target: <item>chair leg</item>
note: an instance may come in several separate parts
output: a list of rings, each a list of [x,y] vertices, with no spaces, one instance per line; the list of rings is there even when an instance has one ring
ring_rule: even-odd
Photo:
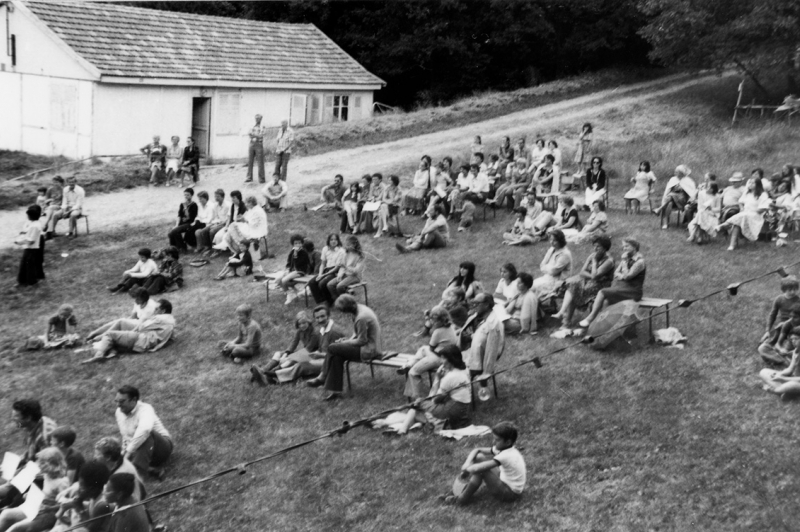
[[[371,378],[374,380],[375,377],[374,372],[374,365],[370,362],[368,362],[371,374]]]
[[[493,385],[495,398],[499,398],[495,375],[492,375],[492,383]]]
[[[369,305],[368,300],[368,289],[366,283],[363,287],[364,289],[365,300],[365,304],[368,308]]]
[[[348,392],[352,392],[351,378],[350,373],[350,366],[349,361],[345,361],[344,363],[344,367],[347,383]]]
[[[476,409],[476,400],[474,388],[474,381],[470,381],[470,385],[471,403],[472,410],[475,411]]]
[[[87,235],[90,234],[89,225],[89,221],[87,216],[84,216],[86,231]],[[76,225],[76,230],[77,228],[77,223]]]

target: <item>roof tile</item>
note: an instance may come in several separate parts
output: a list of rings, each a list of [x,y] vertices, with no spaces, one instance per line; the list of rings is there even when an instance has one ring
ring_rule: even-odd
[[[30,1],[25,4],[77,53],[97,68],[105,76],[261,82],[266,83],[339,84],[372,85],[384,83],[381,79],[370,73],[313,25],[265,22],[187,14],[109,4]]]

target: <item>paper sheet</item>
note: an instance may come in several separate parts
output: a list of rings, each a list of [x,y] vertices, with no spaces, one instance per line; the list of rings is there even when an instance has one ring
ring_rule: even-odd
[[[38,513],[44,499],[44,494],[36,485],[32,485],[28,491],[24,503],[18,507],[23,511],[28,519],[33,519]]]
[[[12,479],[18,467],[21,460],[20,456],[10,452],[6,452],[3,459],[1,469],[2,473],[1,475],[4,480],[8,481]]]
[[[25,466],[10,482],[20,493],[25,493],[32,484],[36,476],[40,471],[40,469],[36,463],[32,461],[28,461]]]

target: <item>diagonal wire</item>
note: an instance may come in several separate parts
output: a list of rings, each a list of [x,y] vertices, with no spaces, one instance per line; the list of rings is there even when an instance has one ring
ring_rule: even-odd
[[[344,421],[340,428],[334,429],[313,438],[283,448],[272,453],[217,472],[208,476],[156,494],[134,504],[116,509],[111,515],[123,512],[149,503],[200,484],[205,483],[235,472],[243,475],[249,466],[268,461],[321,440],[348,433],[351,428],[367,425],[390,414],[411,408],[420,408],[423,403],[447,396],[456,389],[473,385],[473,381],[458,386],[446,392],[435,394],[408,404],[387,409],[368,417],[353,421]],[[693,299],[682,299],[672,308],[667,304],[663,310],[655,312],[604,332],[599,337],[611,334],[676,310],[689,308],[693,303],[707,299],[726,291],[735,296],[739,287],[774,274],[786,277],[788,269],[800,264],[799,260],[787,266],[782,266],[751,278],[729,284],[727,287],[715,290]],[[521,367],[533,364],[537,369],[542,367],[541,361],[583,344],[591,343],[596,338],[587,336],[541,355],[527,358],[511,366],[480,376],[479,381],[485,381],[492,377],[513,371]],[[84,527],[88,523],[107,518],[109,513],[82,522],[63,531],[68,532]],[[568,395],[567,391],[561,390]]]

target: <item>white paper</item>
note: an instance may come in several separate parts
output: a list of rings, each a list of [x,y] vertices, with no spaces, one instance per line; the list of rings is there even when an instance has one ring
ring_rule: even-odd
[[[18,507],[23,511],[28,519],[32,520],[38,513],[45,497],[44,493],[35,485],[32,485],[27,494],[24,503]]]
[[[2,479],[8,481],[12,479],[18,467],[21,460],[20,456],[10,452],[5,452],[1,468],[2,474]]]
[[[25,493],[32,484],[36,476],[40,471],[38,465],[32,461],[28,461],[25,466],[9,483],[16,488],[21,493]]]

